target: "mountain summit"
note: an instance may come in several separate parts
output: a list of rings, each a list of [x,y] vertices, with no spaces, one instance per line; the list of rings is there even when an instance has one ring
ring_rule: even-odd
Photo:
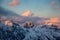
[[[28,17],[33,15],[31,11],[29,10],[28,10],[22,14],[20,15],[23,16]]]

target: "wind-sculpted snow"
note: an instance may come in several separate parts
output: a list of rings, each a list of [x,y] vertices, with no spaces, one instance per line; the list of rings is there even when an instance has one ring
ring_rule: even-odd
[[[14,25],[12,27],[4,25],[5,24],[0,23],[0,40],[60,40],[60,29],[56,28],[53,26],[51,27],[46,25],[40,26],[35,26],[31,28],[26,28],[17,24],[14,23]]]

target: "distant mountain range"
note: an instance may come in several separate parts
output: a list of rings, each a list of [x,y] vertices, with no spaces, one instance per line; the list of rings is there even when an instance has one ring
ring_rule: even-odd
[[[0,8],[0,16],[2,20],[4,19],[8,20],[12,20],[11,21],[19,24],[23,24],[27,22],[32,22],[36,25],[41,25],[45,24],[50,25],[54,24],[60,26],[60,17],[50,18],[46,18],[42,17],[34,16],[34,13],[32,16],[32,12],[29,10],[24,13],[20,15],[17,14],[11,11],[5,9],[1,7]],[[25,17],[25,15],[26,15],[26,16]]]
[[[19,16],[17,14],[4,8],[0,7],[0,16],[8,16],[6,17],[13,16]]]

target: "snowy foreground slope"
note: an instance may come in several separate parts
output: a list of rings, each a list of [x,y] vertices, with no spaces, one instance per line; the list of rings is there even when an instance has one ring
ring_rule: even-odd
[[[18,25],[19,24],[14,24],[12,27],[4,25],[5,24],[0,23],[0,40],[60,40],[60,29],[56,28],[54,27],[56,26],[51,26],[51,27],[47,25],[39,26],[35,26],[30,28],[26,28]]]

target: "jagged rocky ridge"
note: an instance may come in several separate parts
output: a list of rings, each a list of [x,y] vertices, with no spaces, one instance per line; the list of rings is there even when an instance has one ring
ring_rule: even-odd
[[[60,40],[60,28],[56,28],[55,25],[48,26],[48,25],[37,26],[35,25],[32,27],[27,28],[19,25],[20,24],[13,23],[13,26],[8,26],[1,23],[0,24],[0,40]]]

